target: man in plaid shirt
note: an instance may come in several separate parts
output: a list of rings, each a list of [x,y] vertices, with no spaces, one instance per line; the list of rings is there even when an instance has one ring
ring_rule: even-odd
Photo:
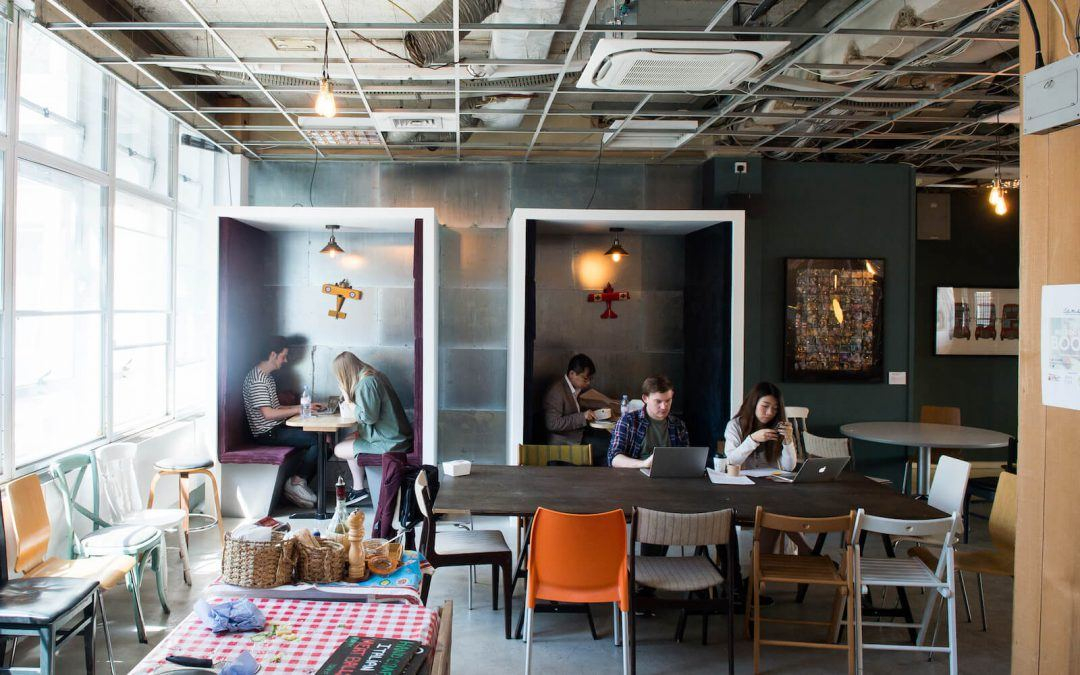
[[[609,465],[618,468],[651,468],[654,447],[685,447],[689,445],[688,433],[684,422],[670,414],[674,393],[673,383],[662,374],[644,379],[642,386],[642,396],[645,406],[642,410],[627,413],[620,418],[612,433],[607,459]]]

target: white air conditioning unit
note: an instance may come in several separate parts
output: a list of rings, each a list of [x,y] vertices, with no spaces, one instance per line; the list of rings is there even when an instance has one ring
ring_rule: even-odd
[[[385,132],[454,132],[458,130],[458,114],[451,112],[406,113],[386,112],[376,112],[372,114],[377,130]]]
[[[697,128],[698,122],[687,120],[616,120],[610,126],[611,132],[604,134],[603,141],[606,149],[666,149],[680,147],[692,134]],[[614,131],[622,129],[616,137]]]
[[[728,89],[748,79],[768,61],[789,46],[787,41],[689,41],[604,38],[598,41],[577,83],[579,88],[650,92],[713,91]]]

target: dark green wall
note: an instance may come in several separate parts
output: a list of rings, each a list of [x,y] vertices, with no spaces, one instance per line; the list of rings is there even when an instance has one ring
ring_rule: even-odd
[[[912,304],[914,229],[914,174],[910,166],[782,162],[751,159],[750,173],[740,178],[732,172],[733,158],[711,160],[705,169],[705,208],[744,208],[748,211],[745,376],[747,388],[758,380],[770,380],[781,385],[787,404],[809,406],[808,429],[820,435],[839,436],[838,426],[849,422],[911,419],[910,387],[873,383],[786,383],[782,381],[786,257],[869,257],[885,259],[884,342],[884,371],[905,371],[912,377]],[[903,449],[857,442],[854,451],[859,470],[900,481]],[[754,194],[732,194],[736,189]]]
[[[913,410],[917,416],[920,405],[960,406],[963,424],[992,429],[1013,435],[1017,434],[1018,380],[1018,359],[1014,357],[988,356],[934,356],[935,294],[937,286],[990,287],[1017,288],[1019,284],[1019,230],[1017,204],[1012,200],[1010,213],[1003,217],[994,214],[986,200],[985,189],[971,192],[958,191],[951,193],[951,235],[949,240],[918,241],[916,249],[915,326],[915,370],[919,376],[913,380]]]

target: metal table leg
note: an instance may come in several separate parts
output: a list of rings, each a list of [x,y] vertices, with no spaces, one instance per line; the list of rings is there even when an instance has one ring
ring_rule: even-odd
[[[927,496],[929,489],[929,475],[931,460],[931,448],[927,446],[921,446],[918,450],[917,483],[917,490],[919,495]]]

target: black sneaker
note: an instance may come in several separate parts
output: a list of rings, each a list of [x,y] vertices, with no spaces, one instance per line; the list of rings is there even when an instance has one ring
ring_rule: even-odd
[[[369,497],[369,492],[365,489],[358,490],[348,489],[346,495],[346,506],[356,506]]]

